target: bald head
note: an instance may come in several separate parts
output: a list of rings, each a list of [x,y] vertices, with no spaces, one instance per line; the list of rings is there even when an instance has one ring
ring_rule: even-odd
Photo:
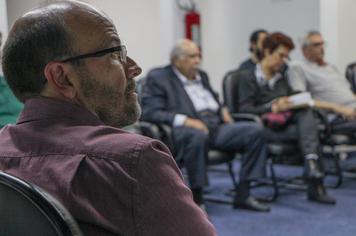
[[[59,1],[42,7],[32,10],[21,17],[16,21],[11,29],[4,47],[2,58],[4,75],[14,93],[20,101],[24,102],[28,98],[38,96],[42,90],[46,82],[44,74],[44,68],[48,62],[75,55],[78,51],[78,47],[81,43],[77,38],[86,34],[88,41],[90,38],[90,33],[96,32],[91,28],[98,24],[111,24],[110,20],[104,14],[93,7],[85,3],[74,1]]]

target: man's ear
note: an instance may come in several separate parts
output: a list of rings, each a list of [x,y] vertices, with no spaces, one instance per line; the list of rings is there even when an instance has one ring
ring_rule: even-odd
[[[309,52],[307,47],[305,46],[306,47],[302,47],[302,51],[304,56],[309,56]]]
[[[252,42],[250,45],[250,49],[251,48],[253,52],[255,51],[257,47],[257,43]]]
[[[181,57],[179,56],[177,57],[173,60],[173,64],[176,68],[180,69],[181,67]]]
[[[267,48],[263,50],[263,53],[265,54],[263,54],[265,57],[270,55],[271,54],[270,49]]]
[[[47,80],[48,86],[48,92],[52,93],[52,95],[56,96],[60,96],[70,100],[74,99],[77,95],[77,89],[76,87],[70,79],[70,66],[60,62],[49,62],[46,66],[44,70],[44,74]]]

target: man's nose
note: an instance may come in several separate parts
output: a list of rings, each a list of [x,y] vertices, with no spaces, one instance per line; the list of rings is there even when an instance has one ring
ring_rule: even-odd
[[[134,60],[129,57],[127,57],[126,74],[128,78],[133,78],[137,76],[142,73],[142,69],[138,66]]]

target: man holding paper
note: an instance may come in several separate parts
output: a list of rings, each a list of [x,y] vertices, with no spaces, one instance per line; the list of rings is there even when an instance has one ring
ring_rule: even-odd
[[[289,85],[285,75],[280,72],[284,65],[289,53],[294,47],[292,40],[287,36],[281,33],[272,33],[264,40],[262,60],[257,65],[255,71],[243,71],[236,73],[239,78],[239,102],[240,112],[249,113],[260,115],[270,129],[285,139],[285,137],[292,137],[297,141],[304,159],[304,174],[308,184],[308,198],[309,200],[327,204],[335,204],[335,200],[327,195],[323,182],[324,174],[321,167],[321,161],[318,154],[319,146],[319,137],[317,127],[317,121],[312,110],[308,107],[313,104],[309,94],[305,93],[296,95]]]

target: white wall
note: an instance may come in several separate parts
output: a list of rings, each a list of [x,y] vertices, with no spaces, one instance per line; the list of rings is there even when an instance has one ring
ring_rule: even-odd
[[[6,36],[8,29],[7,16],[6,5],[6,1],[4,0],[0,0],[0,31],[2,32],[3,36]]]
[[[309,29],[319,29],[319,0],[218,0],[198,1],[198,7],[202,14],[203,42],[203,68],[209,72],[213,85],[219,92],[221,88],[221,82],[223,77],[227,71],[238,67],[239,63],[248,57],[249,53],[248,49],[249,43],[249,37],[252,31],[259,28],[264,28],[271,32],[276,31],[281,31],[292,37],[297,47],[291,55],[294,58],[301,59],[301,54],[299,47],[298,41]]]
[[[339,22],[338,11],[338,0],[320,0],[320,30],[326,43],[325,52],[325,60],[333,64],[337,65],[339,57],[339,52],[338,48],[339,44],[338,25],[339,25],[338,20]]]
[[[297,47],[291,55],[293,59],[301,59],[299,40],[306,32],[312,29],[321,30],[329,44],[326,56],[342,70],[347,63],[356,59],[356,28],[352,25],[356,20],[356,0],[350,0],[204,0],[196,0],[198,10],[201,14],[202,28],[202,45],[203,55],[202,68],[209,73],[213,86],[217,91],[221,91],[221,81],[226,72],[237,67],[240,62],[248,57],[248,41],[250,33],[257,28],[264,28],[270,31],[281,31],[292,37]],[[151,68],[169,63],[169,52],[174,42],[179,38],[184,36],[184,14],[177,6],[175,0],[86,0],[107,12],[114,22],[123,41],[127,46],[129,53],[143,68],[143,75]],[[12,24],[15,19],[29,9],[37,5],[42,0],[7,0],[8,24]],[[5,0],[0,0],[0,12],[4,12],[4,7]],[[5,21],[1,20],[0,27],[6,27]]]
[[[321,26],[321,31],[327,44],[326,51],[326,60],[336,65],[343,74],[346,67],[349,63],[356,61],[356,27],[353,25],[356,21],[356,0],[320,0],[321,5],[320,10],[321,14],[320,18]]]
[[[19,0],[7,0],[7,8],[8,24],[9,28],[10,28],[14,21],[20,16],[21,16],[28,11],[28,10],[33,8],[43,1],[39,0],[25,0],[27,1]]]
[[[128,50],[128,54],[142,67],[145,72],[154,65],[159,65],[167,61],[167,56],[161,52],[167,52],[170,46],[172,31],[171,21],[173,12],[170,2],[166,0],[164,3],[159,0],[141,1],[143,0],[132,0],[128,1],[124,0],[108,0],[104,1],[100,0],[90,0],[89,2],[97,6],[108,14],[114,21],[120,36],[124,44],[126,44]]]
[[[356,62],[356,29],[355,25],[356,21],[356,0],[341,0],[343,1],[338,1],[339,5],[338,10],[339,21],[338,22],[338,30],[337,35],[339,35],[338,46],[339,51],[338,60],[337,66],[344,72],[347,65],[351,62]]]
[[[2,33],[3,41],[6,37],[8,29],[7,20],[6,2],[5,0],[0,0],[0,32]],[[2,74],[2,67],[0,66],[0,74]],[[1,65],[1,57],[0,59],[0,63]],[[1,46],[0,49],[1,51]],[[0,54],[1,56],[1,52]]]
[[[127,47],[128,53],[143,69],[143,75],[150,69],[155,66],[164,64],[168,62],[170,48],[175,40],[175,26],[177,23],[175,19],[177,12],[175,0],[151,0],[147,1],[139,0],[104,0],[86,0],[104,11],[112,18],[117,28],[119,35],[123,42]],[[17,17],[21,15],[26,11],[34,7],[44,1],[38,0],[8,0],[8,7],[9,21],[11,25]]]

